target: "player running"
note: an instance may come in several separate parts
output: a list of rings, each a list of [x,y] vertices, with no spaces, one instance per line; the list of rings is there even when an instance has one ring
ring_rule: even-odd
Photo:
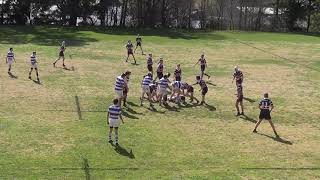
[[[149,102],[150,102],[150,106],[152,106],[151,101],[151,97],[150,86],[149,86],[152,82],[153,81],[152,76],[153,75],[149,72],[146,76],[145,75],[141,84],[142,94],[141,92],[140,102],[141,104],[139,105],[143,106],[143,99],[145,94],[147,94]]]
[[[206,60],[204,56],[204,54],[202,54],[200,58],[194,66],[200,63],[201,77],[202,80],[203,78],[203,77],[205,74],[208,78],[209,80],[211,76],[209,76],[209,75],[205,73],[205,69],[207,68],[207,64]]]
[[[29,72],[29,77],[28,77],[31,81],[31,74],[33,70],[34,69],[35,69],[38,83],[40,83],[40,81],[38,73],[38,63],[36,57],[36,52],[34,51],[31,56],[30,58],[30,62],[31,68]]]
[[[135,47],[134,54],[136,50],[139,46],[142,52],[142,55],[144,55],[144,53],[142,47],[142,39],[139,34],[138,34],[136,38],[136,49]]]
[[[134,56],[133,49],[134,48],[132,42],[131,44],[131,40],[128,40],[128,42],[126,46],[127,52],[127,57],[126,62],[128,62],[128,59],[131,54],[134,60],[134,64],[136,64],[136,60]]]
[[[202,98],[202,100],[200,104],[205,104],[205,97],[208,91],[208,88],[204,80],[202,80],[201,76],[196,76],[196,78],[197,82],[194,84],[193,85],[199,84],[201,88],[199,91],[201,90]]]
[[[12,73],[11,72],[11,70],[13,62],[16,62],[15,59],[13,51],[13,48],[10,48],[7,54],[6,61],[6,62],[8,65],[8,74]]]
[[[240,83],[241,86],[243,82],[243,75],[242,70],[241,72],[238,66],[235,66],[234,71],[232,83],[233,83],[236,78],[236,83],[237,87]]]
[[[193,86],[188,84],[188,83],[183,82],[181,85],[182,94],[186,97],[190,97],[190,102],[194,102],[193,101],[195,98],[197,102],[198,101],[195,97],[194,99],[194,90]]]
[[[159,80],[163,78],[164,74],[163,71],[164,73],[164,69],[163,58],[160,58],[157,68],[157,78],[156,76],[155,81],[158,77],[159,79]]]
[[[119,117],[124,125],[124,122],[121,113],[121,106],[120,108],[118,99],[114,99],[113,101],[113,105],[112,105],[108,108],[107,119],[107,123],[109,126],[109,143],[112,143],[112,135],[113,127],[115,130],[115,142],[117,146],[119,145],[118,142],[119,141],[118,134],[118,129],[120,124],[119,119]]]
[[[164,75],[160,80],[158,84],[159,91],[158,94],[158,98],[159,104],[161,107],[162,103],[164,105],[168,104],[166,102],[167,91],[167,88],[169,88],[169,84],[170,82],[167,75]]]
[[[124,92],[125,85],[125,81],[124,79],[126,75],[125,74],[124,72],[123,74],[119,76],[116,78],[115,87],[115,92],[116,92],[119,105],[121,108],[121,102],[124,97],[123,90]]]
[[[153,63],[152,54],[150,53],[148,58],[147,59],[147,68],[150,73],[152,73],[153,76]]]
[[[129,91],[128,83],[130,78],[131,73],[130,71],[126,71],[125,73],[124,82],[123,99],[123,103],[124,107],[126,107],[127,95]]]
[[[265,93],[264,96],[264,98],[260,101],[259,106],[260,111],[259,120],[256,124],[256,125],[253,131],[255,133],[257,133],[257,129],[260,124],[264,118],[265,119],[268,120],[277,138],[279,138],[279,136],[276,131],[273,123],[271,119],[271,115],[270,115],[274,107],[272,102],[268,97],[268,93]]]
[[[177,81],[181,81],[182,70],[181,69],[180,65],[179,63],[176,67],[175,71],[174,72],[175,80]]]
[[[64,53],[66,49],[65,45],[65,41],[64,40],[61,44],[60,48],[59,55],[58,59],[52,64],[54,65],[52,66],[57,67],[55,66],[57,62],[58,62],[61,58],[63,62],[63,66],[65,69],[65,57]]]
[[[244,115],[243,106],[243,88],[241,84],[238,84],[237,87],[237,97],[235,105],[236,107],[237,112],[237,116]],[[241,108],[241,112],[240,114],[239,108],[239,104]]]

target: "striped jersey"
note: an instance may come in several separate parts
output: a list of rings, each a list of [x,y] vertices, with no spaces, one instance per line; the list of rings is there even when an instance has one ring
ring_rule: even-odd
[[[163,64],[159,63],[157,68],[157,72],[163,72],[164,67]]]
[[[121,115],[121,110],[120,106],[116,105],[111,105],[108,110],[109,114],[109,118],[112,119],[118,120],[120,115]]]
[[[11,51],[10,50],[7,54],[7,59],[11,61],[14,59],[14,53]]]
[[[182,88],[182,84],[181,81],[176,81],[173,83],[173,87],[177,89],[181,89]]]
[[[60,47],[60,52],[64,52],[65,51],[65,47],[63,46]]]
[[[133,45],[131,44],[127,44],[126,47],[128,50],[132,50],[133,49]]]
[[[243,89],[242,85],[238,85],[237,88],[237,95],[239,96],[243,96]]]
[[[115,90],[118,91],[122,91],[125,85],[125,83],[124,79],[120,76],[118,76],[116,80],[115,86]]]
[[[234,71],[233,77],[237,79],[235,80],[241,80],[243,77],[243,73],[240,71],[236,71],[235,73]]]
[[[183,71],[179,68],[180,69],[176,68],[174,73],[176,77],[181,77],[182,72]]]
[[[137,37],[136,40],[136,42],[140,43],[141,41],[142,43],[142,38],[141,37]]]
[[[35,55],[31,55],[30,60],[31,64],[33,65],[37,63],[36,58],[36,56]]]
[[[200,58],[199,60],[201,65],[205,65],[206,63],[206,59],[204,58]]]
[[[263,98],[260,102],[259,105],[261,109],[265,110],[269,110],[270,106],[273,105],[272,101],[271,100],[267,98]]]
[[[149,86],[152,82],[153,81],[152,77],[148,76],[145,76],[142,82],[142,85],[145,86]]]
[[[162,78],[161,78],[158,84],[160,89],[166,89],[168,86],[168,82],[169,84],[168,79]]]
[[[147,60],[147,65],[153,65],[153,61],[151,57],[148,57]]]
[[[204,80],[200,79],[202,80],[198,80],[197,83],[198,84],[200,85],[201,89],[207,88],[207,86]]]

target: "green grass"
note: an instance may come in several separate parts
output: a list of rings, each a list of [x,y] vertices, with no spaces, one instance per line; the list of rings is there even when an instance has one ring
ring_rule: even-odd
[[[14,65],[13,72],[17,79],[9,78],[6,73],[6,66],[2,60],[0,79],[0,153],[0,179],[157,179],[320,179],[320,132],[319,128],[320,70],[319,66],[320,38],[316,36],[297,34],[244,32],[208,31],[191,32],[178,30],[122,29],[92,29],[84,28],[28,27],[5,26],[0,28],[0,54],[3,60],[9,47],[14,47],[17,61]],[[203,51],[207,55],[208,73],[212,74],[214,86],[209,85],[209,91],[207,99],[209,106],[179,107],[172,103],[170,110],[155,105],[157,111],[153,112],[144,107],[138,106],[140,91],[139,83],[146,72],[145,57],[137,53],[138,67],[124,62],[125,54],[124,46],[127,39],[134,39],[137,32],[143,36],[145,51],[153,53],[156,59],[164,57],[167,70],[172,73],[176,64],[181,63],[183,70],[183,79],[188,82],[194,82],[194,76],[198,74],[199,67],[192,67]],[[106,110],[114,97],[113,85],[115,77],[126,70],[132,71],[129,96],[129,108],[125,109],[125,124],[120,127],[120,142],[122,149],[116,149],[107,142]],[[260,135],[251,133],[258,115],[257,104],[264,91],[268,91],[275,105],[273,116],[275,125],[284,141],[276,141],[268,124],[264,122],[259,129]],[[234,104],[235,85],[231,84],[232,78],[232,69],[238,64],[245,74],[244,95],[255,102],[244,101],[247,118],[236,118]],[[42,86],[26,79],[29,68],[27,63],[30,52],[37,50]],[[53,68],[52,63],[58,52],[58,43],[62,40],[67,40],[66,62],[69,67],[74,66],[75,71],[67,71],[60,68]],[[83,119],[79,120],[74,96],[79,96]],[[200,98],[199,87],[196,87],[196,96]]]

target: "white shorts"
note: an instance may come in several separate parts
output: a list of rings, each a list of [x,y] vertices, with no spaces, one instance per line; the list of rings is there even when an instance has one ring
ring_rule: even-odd
[[[8,65],[11,66],[12,65],[14,61],[12,60],[8,60]]]
[[[118,98],[122,98],[123,96],[123,91],[121,90],[115,90],[116,94],[117,94]]]
[[[142,93],[146,93],[149,94],[150,92],[150,87],[147,85],[143,85],[142,88]]]
[[[120,120],[118,119],[113,119],[109,118],[109,127],[119,127],[120,124]]]
[[[33,64],[30,64],[31,68],[37,69],[38,67],[37,68],[37,63]]]
[[[164,89],[159,88],[159,95],[163,96],[167,95],[167,91],[168,90]]]

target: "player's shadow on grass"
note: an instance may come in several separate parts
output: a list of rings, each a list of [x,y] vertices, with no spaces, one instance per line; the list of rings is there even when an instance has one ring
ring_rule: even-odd
[[[125,111],[122,111],[122,115],[125,117],[129,118],[130,119],[140,119],[136,116],[132,115]]]
[[[35,84],[42,85],[42,83],[41,82],[36,80],[32,80]]]
[[[164,106],[163,104],[163,107],[170,111],[180,112],[178,108],[175,106],[170,106],[169,104],[165,104]]]
[[[268,135],[260,133],[256,133],[258,134],[262,136],[263,136],[273,139],[273,140],[284,144],[291,145],[293,144],[291,141],[283,139],[284,138],[279,137],[275,137]]]
[[[217,86],[217,85],[212,83],[212,82],[209,81],[205,82],[209,85],[213,86]]]
[[[132,114],[141,115],[143,115],[143,113],[140,113],[129,107],[126,107],[126,111]]]
[[[256,101],[247,97],[243,97],[243,99],[251,103],[257,102]]]
[[[205,103],[202,105],[210,111],[216,111],[216,107],[212,105],[210,105],[206,103]]]
[[[115,151],[119,154],[123,156],[125,156],[131,159],[135,159],[135,157],[132,151],[132,149],[130,149],[130,152],[120,145],[115,145],[112,143],[111,145],[113,146]]]
[[[132,102],[128,101],[127,104],[131,106],[138,107],[140,107],[138,105]]]
[[[10,71],[8,74],[10,78],[14,79],[18,79],[18,76],[13,75]]]
[[[154,106],[151,106],[147,108],[149,110],[156,113],[165,114],[165,111],[161,111],[157,110]]]
[[[257,121],[256,120],[252,118],[247,116],[248,115],[242,115],[244,116],[240,116],[240,118],[245,120],[248,121],[252,122],[253,123],[257,123]]]

